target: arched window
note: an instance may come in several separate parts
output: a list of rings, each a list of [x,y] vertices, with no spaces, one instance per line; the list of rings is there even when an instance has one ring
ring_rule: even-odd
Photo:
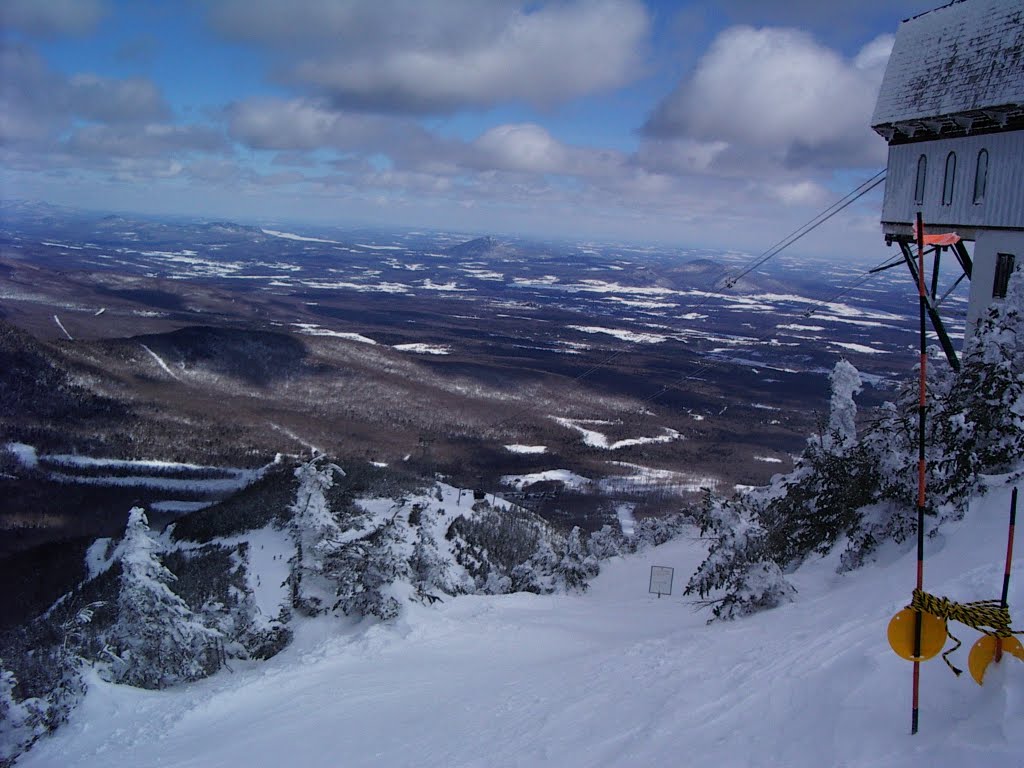
[[[927,161],[926,157],[923,153],[919,158],[917,165],[917,169],[914,196],[914,202],[917,204],[922,204],[924,200],[924,195],[927,167]]]
[[[956,157],[955,152],[950,152],[947,156],[945,167],[942,198],[942,205],[951,205],[953,196],[956,168]]]
[[[976,164],[973,199],[974,204],[981,204],[984,200],[987,183],[987,176],[989,156],[986,149],[981,149],[978,154]]]

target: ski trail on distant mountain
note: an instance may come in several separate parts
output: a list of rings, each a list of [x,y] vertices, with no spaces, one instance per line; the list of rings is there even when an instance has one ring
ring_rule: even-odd
[[[67,337],[69,340],[74,341],[74,339],[62,323],[58,316],[55,314],[53,318],[55,322],[61,330]]]
[[[168,366],[162,358],[145,344],[141,344],[142,348],[146,351],[167,374],[177,381],[182,381]]]
[[[289,429],[273,422],[268,422],[269,426],[282,433],[301,444],[315,454],[323,453],[323,451],[319,448]]]

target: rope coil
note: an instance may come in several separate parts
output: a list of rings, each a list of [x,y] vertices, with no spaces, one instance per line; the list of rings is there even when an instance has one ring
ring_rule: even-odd
[[[931,614],[941,619],[956,621],[976,629],[986,635],[1003,638],[1007,638],[1017,634],[1024,634],[1024,630],[1012,630],[1009,609],[998,600],[986,600],[963,603],[959,603],[944,597],[933,595],[922,590],[914,589],[912,597],[912,601],[907,608]],[[954,646],[942,654],[943,660],[958,677],[963,671],[953,665],[947,657],[960,647],[962,643],[949,629],[947,624],[947,636],[955,642]]]

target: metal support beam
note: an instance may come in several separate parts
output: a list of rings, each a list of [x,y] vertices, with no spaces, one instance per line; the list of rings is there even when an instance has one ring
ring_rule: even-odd
[[[940,343],[950,365],[954,371],[959,371],[960,365],[955,349],[945,329],[944,324],[937,310],[933,300],[925,295],[925,303],[927,312]],[[904,258],[915,284],[920,283],[923,277],[919,272],[915,258],[907,242],[900,240],[899,245]]]
[[[964,241],[960,241],[953,246],[954,252],[962,268],[964,273],[969,280],[971,279],[973,266],[971,258],[963,242]]]
[[[935,305],[936,301],[937,292],[942,248],[936,246],[934,250],[933,271],[932,275],[930,296],[932,305]]]
[[[953,284],[943,295],[935,304],[936,307],[941,306],[942,303],[955,289],[967,276],[965,273],[961,273],[961,274]]]

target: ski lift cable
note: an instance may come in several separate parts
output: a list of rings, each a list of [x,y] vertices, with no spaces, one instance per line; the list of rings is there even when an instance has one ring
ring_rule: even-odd
[[[753,263],[738,274],[727,279],[724,288],[731,289],[739,280],[765,263],[784,249],[821,225],[882,183],[885,179],[886,170],[883,169],[834,202],[803,225],[795,230],[762,253]],[[570,383],[575,384],[587,378],[631,350],[621,349],[611,353],[574,377]],[[530,407],[525,407],[494,423],[494,428],[514,420],[528,411]],[[720,363],[713,360],[688,376],[682,378],[671,386],[693,378]],[[697,312],[715,297],[715,293],[709,293],[701,302],[689,309],[689,313]],[[645,403],[664,393],[660,392],[641,402]]]
[[[662,386],[660,390],[642,400],[640,404],[646,404],[657,399],[672,389],[676,388],[683,382],[695,379],[709,370],[726,362],[722,359],[704,357],[705,362],[692,372],[682,376],[675,380]],[[846,288],[829,298],[815,302],[823,306],[829,304],[846,295],[862,285],[880,272],[898,264],[902,261],[902,255],[883,260],[878,266],[866,271],[854,284]],[[803,317],[810,317],[816,309],[809,309],[803,313]],[[954,284],[946,294],[950,293],[957,285]]]
[[[823,306],[830,304],[849,294],[871,279],[874,275],[898,265],[903,261],[902,253],[887,259],[880,263],[879,265],[868,270],[859,277],[855,282],[828,298],[817,302],[819,304]],[[817,311],[817,307],[806,310],[803,314],[804,317],[810,317]]]
[[[886,169],[882,169],[797,228],[764,251],[751,264],[738,274],[727,276],[720,288],[728,290],[733,288],[743,277],[761,266],[784,249],[798,240],[873,189],[885,180]],[[713,292],[708,294],[705,299],[689,310],[694,313],[708,304],[714,296]],[[718,290],[717,279],[711,290]]]
[[[743,277],[755,270],[786,248],[799,240],[846,208],[885,181],[885,171],[881,171],[873,177],[827,209],[803,226],[799,228],[764,252],[757,260],[737,275],[729,279],[727,287],[731,288]]]
[[[886,169],[882,169],[871,177],[860,184],[841,198],[835,201],[829,206],[803,225],[765,250],[754,264],[754,268],[770,258],[779,250],[787,246],[792,237],[798,239],[809,231],[815,228],[843,208],[868,192],[884,180]]]

